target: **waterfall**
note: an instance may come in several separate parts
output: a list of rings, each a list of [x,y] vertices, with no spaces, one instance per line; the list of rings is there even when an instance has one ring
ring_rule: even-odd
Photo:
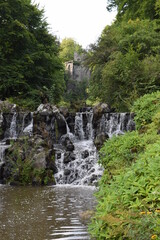
[[[23,126],[24,130],[23,128],[23,133],[25,133],[29,135],[32,135],[33,131],[33,112],[31,112],[31,121],[29,125],[24,128],[24,124]],[[24,120],[23,119],[23,121],[24,121]]]
[[[6,143],[1,141],[0,144],[0,165],[2,165],[4,161],[5,151],[6,149],[10,147],[10,145],[6,145]]]
[[[93,123],[92,125],[93,119],[93,112],[86,112],[87,120],[87,125],[86,129],[87,139],[92,139],[93,140],[94,131],[93,130]]]
[[[53,146],[55,150],[55,163],[58,171],[55,175],[56,184],[91,185],[95,185],[101,176],[103,171],[97,162],[98,157],[97,150],[94,144],[94,142],[101,134],[106,137],[111,137],[114,135],[124,134],[124,132],[134,130],[134,126],[133,115],[129,113],[110,113],[96,114],[91,108],[87,109],[83,109],[75,114],[69,115],[68,113],[66,120],[56,107],[55,110],[49,108],[49,112],[42,110],[42,116],[36,115],[36,112],[33,118],[33,113],[29,113],[22,115],[22,113],[16,113],[15,108],[11,110],[13,115],[0,113],[0,125],[2,128],[2,136],[4,136],[4,140],[0,142],[0,166],[3,166],[5,150],[10,146],[4,142],[9,138],[15,139],[19,136],[37,134],[41,136],[44,130],[46,130],[47,141],[48,141],[51,147]],[[33,132],[33,119],[35,119],[35,123],[34,134]],[[39,117],[37,122],[36,116]],[[93,117],[93,111],[95,115]]]
[[[16,122],[17,114],[18,113],[14,112],[10,126],[10,138],[16,139],[17,137],[16,126]]]
[[[76,114],[75,121],[75,125],[74,130],[76,139],[79,140],[83,140],[84,138],[83,123],[83,113],[79,112],[77,113]]]
[[[132,118],[130,113],[105,113],[107,114],[103,114],[103,115],[100,122],[100,131],[105,133],[106,134],[111,138],[114,135],[119,135],[124,134],[125,131],[133,130],[135,126],[134,121],[133,123],[133,118]]]
[[[3,122],[3,115],[1,111],[0,116],[0,128]]]
[[[103,170],[98,164],[97,161],[98,157],[96,148],[94,144],[94,140],[93,117],[93,111],[87,112],[80,112],[76,113],[75,119],[74,134],[74,138],[71,139],[74,146],[74,150],[70,152],[65,149],[61,147],[56,147],[56,165],[58,169],[58,173],[54,175],[57,184],[62,184],[85,185],[95,185],[100,177],[102,176]],[[110,138],[114,135],[124,134],[124,132],[129,130],[133,130],[135,126],[134,125],[133,118],[130,113],[106,113],[102,115],[99,124],[99,132],[105,132]],[[67,134],[69,129],[66,124]]]
[[[54,175],[57,184],[63,184],[84,185],[82,184],[90,185],[94,185],[101,176],[103,171],[97,163],[97,151],[95,146],[93,142],[93,127],[92,123],[93,119],[93,112],[77,112],[75,118],[74,136],[75,137],[71,138],[75,149],[71,152],[67,152],[63,149],[55,148],[56,152],[56,165],[58,169],[58,173]]]

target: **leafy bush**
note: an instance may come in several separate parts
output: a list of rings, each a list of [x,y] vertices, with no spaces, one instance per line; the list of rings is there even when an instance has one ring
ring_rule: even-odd
[[[136,128],[139,129],[148,124],[152,122],[152,117],[157,113],[160,111],[160,91],[158,91],[151,94],[146,94],[142,97],[137,100],[134,104],[131,110],[132,111],[136,113],[135,119],[134,119],[136,123]]]
[[[160,157],[160,153],[159,149],[160,143],[160,136],[159,132],[160,128],[160,93],[158,92],[152,94],[148,94],[136,101],[133,108],[136,114],[136,124],[138,124],[138,129],[145,131],[135,131],[122,136],[114,137],[106,142],[100,151],[100,162],[105,169],[99,184],[99,189],[96,194],[98,203],[96,212],[89,227],[92,236],[99,240],[104,239],[143,240],[156,239],[160,239]]]

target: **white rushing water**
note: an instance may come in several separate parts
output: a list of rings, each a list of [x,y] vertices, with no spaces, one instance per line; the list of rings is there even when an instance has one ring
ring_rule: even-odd
[[[28,135],[32,135],[33,133],[33,112],[31,112],[31,121],[29,125],[24,128],[23,126],[23,133],[26,133]],[[24,126],[24,124],[21,125]],[[24,120],[23,119],[23,121],[24,121]]]
[[[7,145],[6,142],[0,141],[0,167],[4,162],[5,150],[11,146],[9,145]]]
[[[56,153],[56,165],[58,169],[58,173],[55,175],[56,183],[59,184],[87,185],[96,185],[98,179],[102,176],[103,170],[97,163],[98,157],[97,151],[94,142],[93,116],[93,111],[83,112],[76,113],[75,119],[74,132],[74,136],[70,137],[69,127],[67,125],[67,135],[71,140],[74,146],[74,150],[72,153],[66,152],[66,150],[61,147],[55,147]],[[134,124],[132,117],[129,113],[107,113],[102,116],[100,123],[100,132],[107,134],[110,138],[114,135],[124,134],[125,131],[131,130]]]
[[[105,115],[104,113],[101,119],[100,126],[101,133],[102,132],[106,133],[109,137],[110,138],[114,135],[119,135],[124,134],[125,130],[126,131],[132,130],[130,129],[134,124],[132,117],[131,119],[131,114],[127,113],[106,113]]]
[[[97,151],[93,141],[93,125],[92,127],[93,112],[84,112],[80,113],[76,113],[75,121],[74,134],[71,139],[73,143],[74,147],[74,151],[72,153],[68,153],[64,150],[56,147],[56,165],[58,169],[58,172],[55,177],[57,184],[62,184],[85,185],[94,185],[101,176],[102,174],[102,169],[97,163]],[[85,123],[86,126],[84,126],[84,118],[88,121]],[[66,158],[70,158],[70,160],[66,160]]]
[[[16,126],[16,122],[17,114],[18,113],[14,112],[10,126],[10,138],[14,139],[17,138]]]

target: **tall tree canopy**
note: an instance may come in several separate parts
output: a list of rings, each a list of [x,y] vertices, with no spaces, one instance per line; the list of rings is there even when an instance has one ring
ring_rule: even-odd
[[[159,0],[108,0],[108,3],[107,8],[110,12],[113,8],[117,8],[118,13],[117,14],[117,18],[119,19],[123,18],[127,20],[132,19],[140,18],[141,19],[154,19],[158,17],[157,15],[156,8],[156,7],[159,2]]]
[[[154,21],[144,20],[142,21],[138,20],[134,21],[130,20],[129,22],[123,22],[117,26],[117,23],[105,28],[97,44],[92,46],[88,54],[87,63],[92,71],[90,86],[90,94],[93,99],[97,98],[102,101],[106,101],[118,110],[128,110],[136,98],[146,93],[158,90],[160,89],[160,37],[159,26]]]
[[[30,0],[0,0],[0,62],[1,60],[0,69],[0,98],[4,100],[4,99],[12,97],[14,101],[21,102],[29,105],[36,106],[45,98],[52,98],[52,101],[57,102],[59,101],[64,89],[63,70],[63,66],[58,56],[59,52],[59,44],[55,36],[52,36],[49,32],[47,22],[44,20],[43,11],[38,9],[37,5],[33,5]]]
[[[74,53],[77,52],[79,54],[84,53],[84,51],[81,45],[78,44],[74,39],[70,38],[64,38],[61,43],[60,48],[60,58],[61,58],[63,62],[68,62],[66,61],[74,60]]]

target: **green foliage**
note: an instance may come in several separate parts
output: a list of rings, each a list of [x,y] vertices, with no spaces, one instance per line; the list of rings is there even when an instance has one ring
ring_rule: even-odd
[[[150,94],[147,94],[137,100],[134,104],[131,110],[131,111],[136,112],[136,115],[134,119],[136,123],[136,128],[139,129],[143,127],[143,126],[152,122],[153,115],[154,117],[156,113],[160,112],[160,91]]]
[[[159,133],[160,127],[160,121],[159,92],[151,94],[148,94],[136,101],[134,105],[134,110],[136,113],[136,121],[139,129],[145,128],[144,129],[143,133],[136,131],[131,132],[121,136],[114,137],[106,142],[100,151],[100,162],[105,170],[99,184],[99,189],[96,194],[98,202],[96,213],[89,228],[92,236],[99,240],[104,239],[129,239],[127,240],[136,239],[141,240],[160,239],[160,184],[160,153],[159,149],[160,143],[160,137]]]
[[[86,90],[88,85],[88,83],[87,79],[83,79],[80,81],[79,82],[74,80],[70,78],[68,78],[66,82],[67,89],[68,89],[64,95],[64,100],[71,103],[75,103],[75,104],[79,101],[85,101],[87,98],[87,94]]]
[[[19,148],[16,144],[12,143],[13,147],[14,145],[14,150],[11,154],[7,159],[7,161],[9,161],[12,167],[11,168],[11,173],[10,177],[8,181],[11,182],[18,182],[23,185],[26,185],[31,184],[32,180],[33,163],[29,155],[28,158],[23,159],[21,152]]]
[[[121,19],[126,20],[139,18],[142,19],[153,19],[157,17],[156,9],[157,7],[157,2],[160,0],[134,0],[136,1],[128,0],[108,0],[108,2],[107,9],[110,11],[114,8],[116,7],[118,12],[117,15],[117,19],[119,20]]]
[[[59,58],[59,44],[56,38],[48,32],[48,26],[43,15],[43,10],[39,10],[36,5],[31,4],[31,0],[9,0],[0,3],[0,16],[1,14],[0,23],[1,26],[0,31],[0,59],[1,63],[0,68],[0,94],[2,99],[11,98],[15,101],[27,106],[28,100],[30,98],[29,108],[32,104],[33,109],[46,98],[46,92],[44,91],[44,87],[49,89],[55,84],[54,95],[55,102],[63,93],[64,81],[62,77],[63,66]]]
[[[136,19],[135,21],[131,20],[127,22],[116,22],[109,27],[107,26],[96,44],[91,46],[91,48],[88,53],[86,63],[90,68],[92,72],[89,91],[91,100],[92,99],[100,98],[100,101],[106,102],[119,111],[125,111],[129,109],[137,98],[143,95],[160,89],[159,73],[160,65],[160,53],[159,55],[160,44],[159,21],[142,20]]]
[[[84,52],[84,51],[82,47],[71,38],[64,38],[61,43],[60,46],[60,51],[59,55],[63,62],[65,62],[69,61],[74,60],[74,54],[75,52],[79,54],[85,53]]]
[[[55,183],[53,172],[52,170],[45,168],[37,168],[33,159],[34,155],[37,151],[39,147],[39,145],[31,146],[30,145],[28,137],[24,137],[19,140],[20,141],[14,142],[14,141],[10,143],[12,145],[11,146],[8,151],[6,157],[6,164],[10,164],[9,165],[10,172],[7,181],[10,183],[21,185],[47,185]],[[51,160],[51,161],[55,161],[54,156],[53,156]]]

